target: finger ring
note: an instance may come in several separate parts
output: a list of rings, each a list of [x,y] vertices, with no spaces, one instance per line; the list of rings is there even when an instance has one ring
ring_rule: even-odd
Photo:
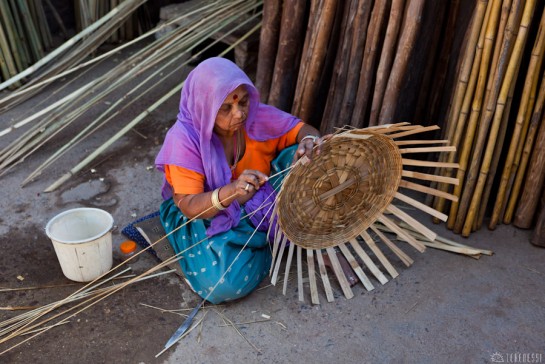
[[[250,185],[248,182],[247,184],[244,189],[246,190],[244,191],[248,191],[250,187]]]

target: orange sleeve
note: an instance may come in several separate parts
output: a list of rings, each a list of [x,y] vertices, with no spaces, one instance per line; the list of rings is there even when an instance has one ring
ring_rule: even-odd
[[[201,174],[185,168],[174,165],[165,165],[165,177],[167,181],[172,187],[175,194],[196,194],[204,192],[204,185],[205,177]]]
[[[278,137],[277,151],[280,151],[291,145],[296,144],[297,140],[297,136],[300,130],[303,126],[306,123],[302,122],[300,122],[285,134],[279,138]]]

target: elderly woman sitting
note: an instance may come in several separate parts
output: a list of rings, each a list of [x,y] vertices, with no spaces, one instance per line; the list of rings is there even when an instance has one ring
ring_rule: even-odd
[[[303,155],[310,155],[319,135],[317,130],[289,114],[259,102],[258,92],[246,74],[231,61],[221,58],[211,58],[200,63],[188,76],[181,94],[180,108],[176,123],[168,132],[163,145],[156,159],[157,168],[164,172],[165,180],[162,192],[164,200],[160,208],[161,220],[176,253],[184,252],[180,264],[188,282],[194,291],[203,298],[213,303],[237,299],[249,294],[266,275],[270,267],[271,255],[265,226],[257,226],[262,221],[268,223],[267,207],[250,219],[242,218],[249,210],[257,210],[265,199],[274,200],[274,190],[268,181],[272,163],[283,161],[285,166]],[[298,147],[287,153],[286,148],[299,143]]]

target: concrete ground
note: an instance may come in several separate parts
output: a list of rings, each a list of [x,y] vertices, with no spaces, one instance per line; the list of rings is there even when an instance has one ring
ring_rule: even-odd
[[[69,323],[52,329],[15,347],[25,336],[0,344],[0,363],[222,363],[226,362],[273,363],[372,363],[376,362],[443,363],[536,362],[545,362],[545,250],[529,244],[530,232],[503,225],[493,232],[483,229],[464,239],[454,235],[442,225],[433,225],[428,217],[412,211],[414,215],[442,236],[476,247],[494,250],[493,257],[483,256],[480,260],[432,249],[421,254],[403,245],[416,262],[409,269],[392,260],[401,275],[382,286],[374,280],[376,289],[368,293],[361,284],[353,288],[355,297],[347,301],[335,285],[335,302],[327,303],[321,291],[321,305],[311,305],[307,288],[306,303],[298,302],[295,282],[290,285],[286,296],[282,296],[281,289],[263,281],[261,288],[240,301],[208,308],[195,319],[203,323],[172,348],[156,358],[168,339],[185,319],[178,314],[167,311],[194,307],[197,298],[176,276],[171,274],[132,285],[69,319]],[[25,188],[20,187],[21,181],[76,130],[68,130],[3,177],[0,222],[0,288],[23,288],[71,283],[63,275],[51,243],[44,231],[45,224],[59,212],[76,207],[88,206],[106,209],[115,219],[114,242],[122,242],[121,227],[157,209],[160,203],[161,175],[151,167],[166,131],[175,120],[178,100],[177,96],[153,113],[82,172],[75,176],[54,193],[42,193],[46,187],[138,113],[134,107],[103,130],[88,139]],[[42,306],[65,297],[82,285],[0,292],[0,306]],[[1,130],[16,121],[51,91],[0,115]],[[147,106],[181,80],[182,76],[162,85],[160,91],[150,93],[138,104]],[[147,254],[131,265],[137,275],[155,265],[156,261]],[[24,312],[0,310],[0,321]],[[18,133],[0,138],[0,147],[7,145]],[[224,323],[223,316],[237,324],[238,332]],[[90,79],[104,70],[99,67],[84,78]],[[83,125],[97,115],[84,115]]]

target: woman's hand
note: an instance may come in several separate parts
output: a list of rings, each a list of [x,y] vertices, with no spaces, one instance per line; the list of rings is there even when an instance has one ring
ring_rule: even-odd
[[[268,176],[261,172],[256,170],[244,170],[235,182],[235,189],[238,195],[243,196],[252,195],[268,180]]]
[[[322,137],[312,136],[304,137],[300,142],[293,159],[294,164],[298,160],[304,156],[312,160],[313,152],[317,157],[321,152],[321,148],[323,143],[331,138],[333,134],[329,134]]]

